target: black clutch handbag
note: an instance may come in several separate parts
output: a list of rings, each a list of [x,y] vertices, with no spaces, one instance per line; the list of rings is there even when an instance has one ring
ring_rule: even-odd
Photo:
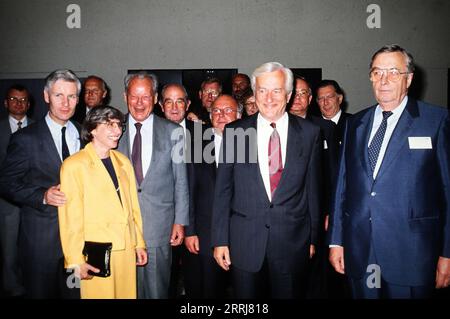
[[[86,257],[86,262],[92,266],[100,270],[97,274],[89,270],[88,273],[89,275],[103,277],[108,277],[111,275],[110,270],[110,259],[111,255],[112,243],[103,243],[86,241],[84,246],[83,253]]]

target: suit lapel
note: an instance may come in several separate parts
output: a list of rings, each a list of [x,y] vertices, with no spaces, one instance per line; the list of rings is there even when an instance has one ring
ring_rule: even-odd
[[[150,163],[142,183],[143,184],[149,179],[148,176],[153,173],[152,172],[160,156],[156,156],[162,151],[163,147],[161,143],[164,139],[164,136],[161,135],[165,133],[164,132],[165,128],[161,125],[161,122],[159,118],[153,114],[152,140],[152,151]],[[144,140],[143,143],[145,142]]]
[[[254,168],[252,171],[254,175],[249,180],[256,180],[256,187],[259,189],[258,194],[265,194],[257,199],[263,200],[263,206],[267,206],[267,204],[271,202],[267,194],[263,179],[261,172],[258,155],[258,138],[256,133],[256,141],[252,144],[250,138],[248,145],[249,145],[248,152],[249,160],[252,154],[256,154],[257,158],[257,161],[255,165],[250,166]],[[254,114],[256,115],[252,115],[249,127],[253,129],[257,132],[257,123],[258,113]]]
[[[103,163],[96,153],[92,143],[88,143],[84,149],[89,156],[93,170],[93,176],[97,175],[101,183],[106,183],[110,189],[109,194],[115,194],[116,190],[112,179],[108,171]],[[123,177],[124,172],[123,171],[121,162],[118,162],[112,151],[110,154],[113,165],[119,185],[119,191],[122,197],[122,201],[124,201],[122,190],[125,187],[128,185],[123,185],[124,175]],[[118,196],[116,194],[114,201],[119,208],[120,206],[120,210],[123,210],[122,204]]]
[[[60,167],[62,162],[57,149],[49,128],[45,120],[46,119],[44,119],[40,121],[39,126],[39,131],[41,136],[42,134],[42,138],[39,138],[39,142],[41,146],[41,149],[45,151],[43,152],[48,154],[48,159],[54,162],[54,165],[50,165],[53,167]]]
[[[409,98],[406,106],[397,124],[389,141],[383,160],[381,164],[380,169],[377,175],[377,179],[381,177],[387,169],[392,163],[399,154],[401,149],[407,146],[407,138],[409,134],[411,126],[413,122],[414,118],[419,116],[418,108],[417,103],[415,100]]]
[[[361,150],[359,157],[361,161],[362,166],[366,172],[367,176],[372,179],[373,173],[370,166],[370,162],[368,156],[368,143],[370,136],[376,106],[373,106],[361,119],[359,124],[356,129],[356,145],[357,149]]]

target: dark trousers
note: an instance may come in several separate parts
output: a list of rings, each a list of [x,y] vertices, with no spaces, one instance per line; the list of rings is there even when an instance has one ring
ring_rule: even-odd
[[[284,267],[280,267],[280,263],[269,259],[265,258],[262,268],[257,272],[249,272],[232,266],[232,281],[234,297],[240,299],[270,298],[275,299],[285,299],[304,298],[306,286],[305,267],[300,267],[296,272],[288,273],[284,272]]]
[[[401,286],[386,282],[382,275],[382,270],[380,273],[379,285],[375,285],[376,281],[373,280],[375,271],[371,270],[373,272],[366,272],[364,276],[360,279],[349,279],[349,283],[353,298],[356,299],[426,299],[431,298],[434,290],[433,285],[421,286]],[[368,261],[368,265],[377,265],[376,257],[373,248],[371,247]]]
[[[24,297],[32,299],[80,299],[80,293],[79,286],[76,286],[73,272],[69,270],[64,269],[64,260],[62,257],[54,262],[42,263],[37,263],[33,266],[30,260],[25,260],[21,258],[24,271],[24,284],[26,292]]]
[[[228,278],[229,274],[220,268],[212,256],[199,254],[198,255],[190,253],[184,246],[183,262],[182,262],[184,273],[184,281],[186,296],[188,298],[200,299],[207,298],[223,298],[227,297]]]

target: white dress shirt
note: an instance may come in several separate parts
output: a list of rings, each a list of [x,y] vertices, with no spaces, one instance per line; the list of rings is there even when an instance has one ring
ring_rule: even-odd
[[[387,119],[387,126],[383,141],[380,150],[376,164],[373,174],[373,178],[375,179],[381,166],[388,144],[394,130],[406,106],[408,99],[406,95],[400,104],[400,105],[393,110],[392,111],[393,114]],[[368,147],[382,122],[383,118],[382,112],[383,112],[382,108],[378,105],[377,105],[374,116],[373,124],[369,140]]]
[[[17,124],[19,121],[13,117],[10,115],[8,116],[9,120],[10,127],[11,129],[11,133],[15,133],[18,129],[18,124]],[[26,115],[24,118],[20,120],[21,124],[21,128],[25,128],[28,124],[28,119]]]
[[[335,116],[330,119],[327,118],[322,115],[322,117],[326,120],[330,120],[336,124],[337,125],[341,116],[342,112],[341,108],[335,115]]]
[[[268,149],[269,145],[270,137],[274,129],[269,125],[273,122],[267,121],[259,112],[257,119],[257,134],[258,156],[258,161],[261,175],[263,180],[267,195],[270,201],[272,200],[270,185],[269,167],[268,154]],[[275,122],[278,133],[280,137],[281,148],[283,168],[285,167],[286,154],[287,142],[288,131],[289,117],[286,112],[282,117]]]
[[[140,132],[141,132],[141,139],[142,143],[141,148],[141,156],[143,175],[145,179],[147,171],[148,171],[152,156],[153,132],[153,119],[154,117],[152,113],[147,119],[142,122],[140,122],[142,125]],[[138,123],[130,114],[129,116],[128,125],[130,149],[130,157],[133,148],[133,144],[136,132],[135,123]]]
[[[64,125],[66,128],[65,137],[68,148],[71,155],[72,155],[80,150],[80,139],[78,131],[74,124],[69,121]],[[61,130],[63,126],[57,123],[50,117],[48,113],[46,114],[45,120],[49,128],[56,147],[58,152],[62,161],[62,134]]]
[[[214,146],[215,162],[216,168],[218,167],[220,159],[219,159],[221,147],[222,141],[222,135],[219,135],[213,127],[214,137]]]

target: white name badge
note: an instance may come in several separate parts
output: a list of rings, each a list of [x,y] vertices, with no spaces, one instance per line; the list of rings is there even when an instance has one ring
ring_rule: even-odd
[[[328,149],[327,141],[325,139],[324,142],[323,149]]]
[[[409,147],[411,149],[432,149],[432,142],[430,137],[408,137]]]

